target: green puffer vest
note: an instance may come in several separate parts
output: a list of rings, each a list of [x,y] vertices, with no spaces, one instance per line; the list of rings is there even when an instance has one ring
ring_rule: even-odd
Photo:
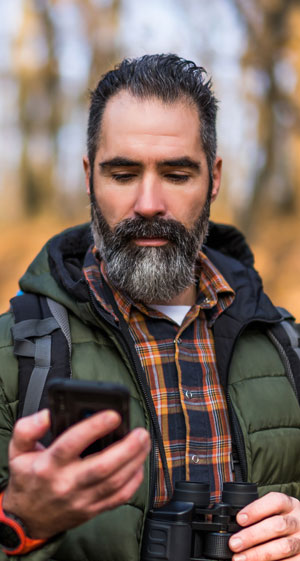
[[[257,331],[249,330],[242,335],[236,345],[231,364],[228,387],[229,395],[241,428],[247,461],[248,481],[258,482],[260,495],[272,490],[284,492],[300,499],[300,465],[298,459],[298,452],[300,448],[300,418],[298,401],[284,371],[284,367],[276,350],[268,338]],[[40,550],[31,553],[25,558],[40,561],[48,559],[59,561],[138,561],[143,527],[148,505],[149,462],[146,462],[144,482],[129,503],[110,512],[105,513],[69,532]],[[148,414],[127,358],[110,333],[88,327],[74,315],[70,314],[70,325],[72,337],[72,369],[74,378],[94,380],[102,380],[125,384],[129,388],[131,396],[131,425],[149,427]],[[0,349],[0,363],[2,367],[1,390],[0,414],[1,464],[0,481],[3,485],[7,479],[7,468],[6,447],[16,415],[17,397],[17,363],[12,354],[10,330],[12,319],[9,314],[2,317],[0,321],[1,342]],[[7,557],[0,554],[1,561]]]

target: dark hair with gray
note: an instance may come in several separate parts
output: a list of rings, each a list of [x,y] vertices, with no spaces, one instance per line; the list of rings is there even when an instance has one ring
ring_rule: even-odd
[[[91,101],[88,124],[87,139],[88,157],[92,169],[99,142],[102,117],[107,101],[114,95],[122,90],[126,90],[138,98],[147,98],[156,97],[166,103],[171,103],[183,97],[192,100],[197,106],[201,123],[200,132],[204,151],[206,155],[209,170],[211,173],[216,154],[217,143],[216,134],[216,123],[217,101],[213,93],[211,80],[207,78],[206,70],[202,67],[197,66],[194,62],[183,59],[173,54],[155,54],[133,59],[125,59],[112,70],[103,75],[97,86],[91,93]]]

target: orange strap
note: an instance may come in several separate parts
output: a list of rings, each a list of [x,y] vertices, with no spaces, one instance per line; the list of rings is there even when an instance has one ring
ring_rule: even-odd
[[[18,522],[17,517],[15,519],[13,513],[10,518],[10,516],[6,515],[2,505],[3,499],[3,491],[0,495],[0,523],[3,523],[14,529],[18,536],[20,540],[20,544],[14,549],[6,549],[2,547],[3,551],[8,555],[19,555],[28,553],[44,544],[49,540],[46,539],[32,539],[26,536],[25,529],[21,523],[22,521]]]

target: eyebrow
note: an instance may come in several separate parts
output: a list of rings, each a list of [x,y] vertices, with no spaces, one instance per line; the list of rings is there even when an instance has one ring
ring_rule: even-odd
[[[181,157],[183,158],[178,158],[167,160],[165,160],[161,162],[159,162],[159,167],[166,166],[166,167],[187,168],[194,170],[199,172],[201,168],[200,163],[195,161],[188,157]]]
[[[177,158],[165,160],[158,162],[158,167],[188,168],[196,171],[200,173],[201,167],[199,163],[189,157],[180,157],[182,158]],[[99,163],[99,167],[104,171],[108,172],[111,168],[126,167],[143,167],[143,164],[140,162],[132,160],[128,158],[120,157],[116,157],[109,160],[106,160]]]
[[[99,167],[104,171],[108,171],[110,169],[114,167],[134,167],[141,166],[141,163],[127,158],[121,157],[116,157],[109,160],[103,161],[99,163]]]

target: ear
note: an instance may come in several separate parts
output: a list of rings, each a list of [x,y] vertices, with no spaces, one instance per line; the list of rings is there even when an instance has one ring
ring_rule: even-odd
[[[89,195],[90,193],[90,179],[91,169],[88,157],[85,154],[83,157],[83,164],[85,176],[85,180],[86,190]]]
[[[213,201],[217,198],[219,191],[221,183],[222,169],[222,158],[217,156],[214,163],[212,173],[212,179],[213,183],[212,192],[212,196],[211,200]]]

